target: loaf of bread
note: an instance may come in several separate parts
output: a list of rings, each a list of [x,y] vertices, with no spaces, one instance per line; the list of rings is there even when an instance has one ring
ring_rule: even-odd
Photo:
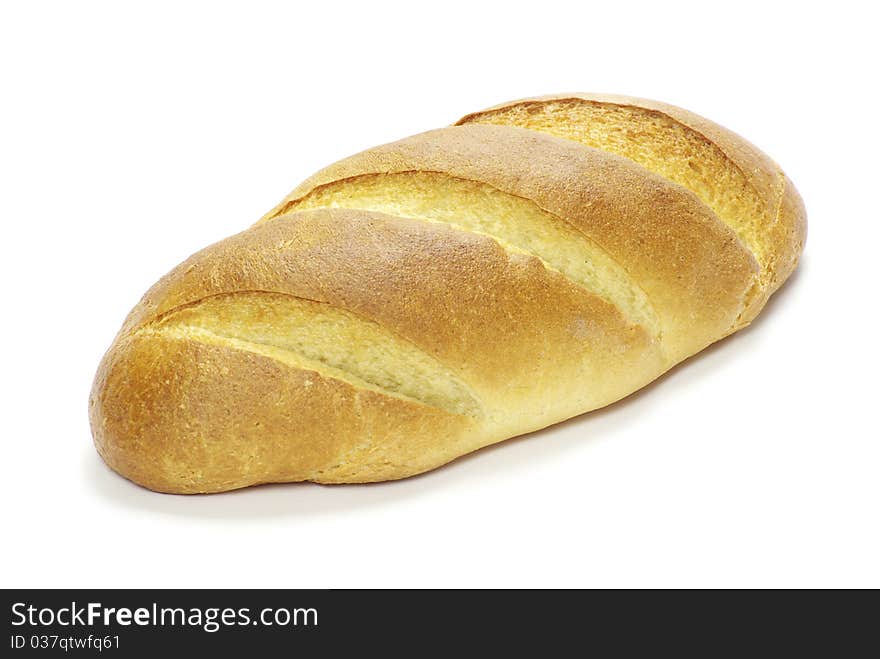
[[[130,480],[157,491],[180,493],[217,492],[267,482],[357,483],[402,478],[436,468],[466,453],[612,403],[647,384],[674,365],[749,323],[794,269],[805,241],[806,223],[802,200],[776,164],[744,139],[713,123],[679,108],[641,99],[574,94],[513,102],[468,115],[454,125],[373,148],[332,165],[309,178],[251,228],[195,254],[156,283],[130,314],[98,369],[89,405],[96,448],[109,466]]]

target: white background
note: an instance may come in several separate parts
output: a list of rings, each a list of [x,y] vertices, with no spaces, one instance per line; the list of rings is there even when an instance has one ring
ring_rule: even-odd
[[[0,202],[3,294],[2,587],[710,586],[880,586],[877,309],[878,171],[876,21],[865,13],[869,3],[791,3],[585,3],[533,3],[239,3],[4,3],[0,15]],[[197,249],[247,227],[311,172],[351,152],[449,123],[471,110],[527,95],[575,90],[631,94],[677,103],[742,133],[780,163],[803,195],[809,212],[809,239],[800,270],[749,330],[723,341],[619,405],[472,455],[434,473],[401,482],[368,486],[271,486],[209,497],[162,496],[136,487],[108,470],[92,448],[86,402],[95,368],[129,309],[154,280]]]

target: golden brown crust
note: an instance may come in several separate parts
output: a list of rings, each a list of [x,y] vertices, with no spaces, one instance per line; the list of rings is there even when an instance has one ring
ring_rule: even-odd
[[[721,149],[772,209],[773,276],[769,284],[740,237],[693,192],[625,158],[561,138],[522,128],[474,124],[437,130],[369,150],[328,167],[301,185],[257,225],[195,254],[155,284],[132,311],[98,369],[90,400],[90,418],[96,447],[109,466],[134,482],[167,493],[217,492],[271,481],[362,482],[401,478],[429,470],[476,449],[606,405],[638,389],[676,363],[746,323],[795,267],[806,232],[801,198],[769,159],[736,135],[680,108],[623,97],[565,95],[554,98],[631,105],[669,116]],[[416,214],[409,218],[353,208],[334,208],[332,195],[308,211],[302,200],[337,181],[420,172],[419,184],[451,194],[433,173],[486,186],[505,199],[471,207],[476,216],[501,208],[495,223],[462,225]],[[602,293],[582,270],[552,268],[548,263],[564,242],[580,264],[608,258],[615,285]],[[480,228],[520,221],[518,232],[507,232],[511,239],[541,233],[544,223],[567,223],[584,235],[548,230],[539,246],[547,260],[528,250]],[[641,317],[622,309],[636,287],[649,298],[652,313]],[[447,209],[451,216],[481,190],[470,184]],[[534,202],[540,212],[524,220],[526,205],[502,203],[513,198]],[[399,183],[391,183],[394,195],[419,194],[419,186]]]
[[[621,95],[569,93],[529,98],[508,102],[466,115],[455,124],[465,125],[497,112],[517,106],[534,106],[552,102],[577,101],[645,110],[660,114],[691,130],[719,149],[734,166],[741,172],[769,210],[767,223],[763,228],[764,239],[771,247],[768,278],[762,283],[764,290],[754,296],[750,309],[745,310],[736,329],[748,323],[759,312],[766,300],[790,275],[797,263],[806,239],[806,213],[799,195],[777,164],[747,140],[730,130],[692,112],[676,106],[652,100]],[[777,214],[772,209],[781,209]]]
[[[780,172],[780,183],[782,191],[778,206],[776,226],[780,236],[780,243],[786,246],[780,253],[770,290],[772,292],[778,289],[794,271],[797,265],[805,244],[807,233],[806,211],[802,198],[794,186],[782,172]]]
[[[157,283],[134,310],[101,367],[93,392],[92,421],[98,448],[110,465],[134,481],[162,491],[215,491],[275,480],[361,481],[403,477],[426,470],[493,441],[532,430],[616,400],[652,379],[665,368],[657,346],[641,328],[627,324],[615,308],[545,268],[536,259],[506,252],[490,239],[439,225],[351,210],[317,210],[265,222],[194,255]],[[484,409],[479,419],[467,418],[371,391],[359,391],[347,384],[235,349],[205,345],[193,340],[150,333],[155,321],[185,304],[236,291],[270,291],[331,304],[378,323],[442,362],[471,387]],[[365,445],[359,415],[371,418],[372,442]],[[251,444],[265,448],[257,458],[247,458]],[[321,383],[303,394],[303,377]],[[199,466],[189,477],[182,471],[187,464]],[[412,450],[394,449],[405,438]]]
[[[477,124],[431,131],[362,152],[322,170],[296,188],[267,218],[296,208],[296,203],[317,188],[337,180],[369,174],[411,171],[434,171],[487,184],[507,193],[528,199],[576,227],[610,254],[648,295],[662,323],[664,349],[673,363],[701,349],[724,334],[735,321],[758,269],[752,256],[741,246],[734,233],[689,191],[645,170],[627,159],[558,138],[517,128]]]
[[[473,419],[354,387],[311,371],[292,368],[260,355],[156,335],[138,334],[122,338],[107,355],[96,379],[91,415],[96,447],[109,466],[132,481],[161,492],[200,493],[224,491],[266,482],[358,480],[363,481],[393,479],[431,469],[459,455],[463,441],[472,441],[481,431]],[[433,446],[424,440],[439,432],[447,441]]]
[[[577,100],[649,110],[660,113],[702,135],[724,152],[726,156],[740,168],[749,181],[771,205],[779,198],[779,167],[765,154],[745,139],[733,132],[688,110],[669,104],[653,100],[621,95],[577,93],[567,93],[528,98],[504,103],[469,114],[458,121],[457,125],[469,123],[480,115],[517,105],[539,104],[551,101]]]

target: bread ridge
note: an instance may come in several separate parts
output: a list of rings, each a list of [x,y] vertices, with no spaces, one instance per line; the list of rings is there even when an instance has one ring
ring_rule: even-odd
[[[484,441],[482,428],[471,418],[354,386],[342,380],[286,365],[263,355],[160,335],[138,333],[121,337],[100,365],[89,410],[96,449],[108,465],[126,478],[155,491],[184,494],[221,492],[269,482],[338,482],[386,480],[433,468],[453,458],[456,449],[466,451],[465,442]],[[448,444],[432,448],[423,441],[427,429],[442,433]]]
[[[431,222],[445,223],[457,229],[487,236],[509,251],[517,251],[538,258],[545,267],[561,273],[574,283],[613,303],[632,322],[640,325],[660,340],[661,331],[656,312],[646,294],[608,253],[563,219],[550,214],[528,199],[507,193],[487,184],[460,178],[442,172],[408,171],[392,174],[367,174],[339,180],[317,188],[295,203],[295,211],[325,207],[340,207],[379,212]]]
[[[177,307],[139,328],[136,333],[170,334],[187,340],[231,347],[259,354],[365,388],[460,414],[481,416],[480,403],[462,382],[435,360],[412,344],[384,330],[382,326],[334,306],[283,293],[239,290],[234,292],[209,296]],[[351,360],[351,353],[357,348],[362,360]]]
[[[575,92],[531,97],[503,103],[466,115],[457,121],[456,126],[498,118],[498,114],[518,108],[536,108],[549,104],[569,102],[583,102],[592,105],[630,109],[659,116],[685,129],[722,154],[728,163],[746,179],[749,185],[762,200],[765,207],[765,220],[761,228],[761,238],[769,244],[766,258],[759,258],[761,269],[758,284],[740,318],[730,331],[734,331],[748,324],[758,313],[772,294],[779,288],[795,269],[806,240],[806,214],[802,199],[779,165],[749,141],[734,132],[691,111],[666,103],[632,96]],[[641,162],[642,166],[662,176],[663,174]],[[605,148],[591,143],[594,148]]]
[[[262,219],[295,210],[297,203],[322,186],[367,174],[392,174],[411,171],[437,172],[486,184],[509,194],[527,199],[550,214],[563,219],[610,255],[645,293],[660,319],[663,347],[672,365],[726,334],[739,316],[758,271],[753,257],[740,243],[734,233],[694,193],[653,173],[627,159],[560,138],[520,128],[479,124],[437,129],[363,151],[323,169],[305,181]]]

